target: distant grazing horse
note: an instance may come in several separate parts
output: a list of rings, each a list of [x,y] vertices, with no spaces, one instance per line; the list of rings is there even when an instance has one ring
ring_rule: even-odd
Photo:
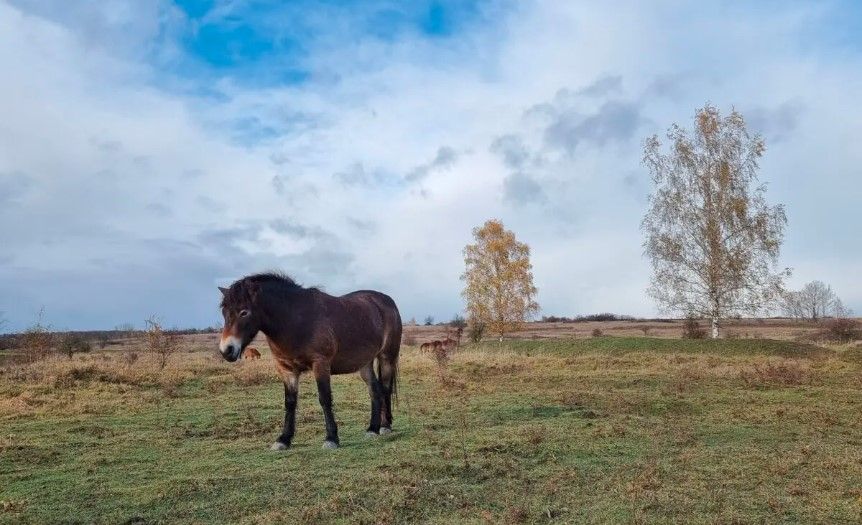
[[[424,343],[420,345],[420,351],[424,353],[425,352],[436,351],[443,348],[443,343],[437,339],[433,341]]]
[[[390,433],[392,423],[391,400],[396,390],[397,370],[402,328],[400,315],[393,299],[377,291],[356,291],[340,297],[331,296],[315,288],[304,288],[288,277],[277,273],[264,273],[248,276],[235,282],[228,288],[220,288],[223,295],[221,303],[224,322],[219,348],[224,358],[231,362],[235,362],[260,330],[266,337],[277,369],[284,383],[285,416],[282,434],[271,446],[271,450],[283,450],[289,447],[294,436],[299,377],[302,372],[312,370],[316,379],[319,400],[324,413],[326,432],[324,448],[337,448],[339,444],[336,421],[333,413],[330,375],[358,372],[368,386],[371,402],[371,418],[366,434],[372,435]],[[373,364],[376,357],[377,361],[376,374]]]
[[[243,353],[243,359],[260,359],[261,355],[259,351],[253,347],[247,347]]]

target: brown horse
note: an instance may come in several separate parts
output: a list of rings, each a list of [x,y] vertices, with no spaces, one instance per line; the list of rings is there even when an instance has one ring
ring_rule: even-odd
[[[443,348],[443,343],[439,340],[435,340],[433,341],[427,342],[420,345],[420,351],[424,353],[425,352],[436,351]]]
[[[243,359],[251,360],[252,359],[260,359],[261,355],[257,349],[253,347],[247,347],[243,353]]]
[[[290,446],[294,433],[299,377],[304,371],[312,371],[316,379],[319,400],[324,414],[326,433],[324,448],[337,448],[339,444],[336,421],[333,413],[330,375],[358,372],[368,386],[371,402],[371,418],[366,434],[373,435],[391,432],[392,419],[391,404],[392,396],[396,391],[397,369],[402,327],[400,315],[394,301],[386,295],[375,291],[356,291],[340,297],[331,296],[315,288],[304,288],[286,276],[274,272],[248,276],[221,290],[223,295],[221,306],[225,322],[219,348],[226,361],[235,362],[260,330],[266,336],[277,369],[284,383],[285,414],[283,431],[271,448],[275,450],[284,450]],[[376,357],[377,361],[376,374],[373,364]]]

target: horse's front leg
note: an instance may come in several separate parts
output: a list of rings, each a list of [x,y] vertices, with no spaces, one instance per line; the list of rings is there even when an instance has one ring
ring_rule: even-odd
[[[271,445],[271,449],[277,451],[284,450],[290,447],[295,431],[295,418],[298,396],[299,374],[295,372],[288,372],[283,375],[284,389],[284,398],[285,410],[283,430],[278,439]]]
[[[326,437],[323,446],[324,448],[333,449],[338,448],[339,444],[339,440],[337,430],[337,425],[334,416],[332,405],[332,397],[330,381],[330,368],[328,363],[318,362],[313,363],[313,371],[315,375],[318,391],[318,396],[324,415],[326,430]]]

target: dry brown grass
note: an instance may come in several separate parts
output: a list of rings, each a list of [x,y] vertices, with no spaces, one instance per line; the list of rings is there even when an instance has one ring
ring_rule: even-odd
[[[746,367],[740,371],[740,377],[748,387],[790,386],[811,383],[811,363],[790,359],[771,360],[761,363],[756,363],[752,366]]]
[[[0,376],[0,427],[0,467],[10,508],[0,519],[50,523],[62,520],[125,522],[130,508],[151,522],[337,522],[345,516],[377,523],[529,522],[830,522],[858,515],[862,461],[859,450],[858,390],[862,387],[862,351],[848,345],[834,352],[777,354],[753,342],[673,342],[648,339],[638,346],[612,337],[579,340],[572,346],[554,340],[467,345],[441,362],[413,347],[403,347],[395,433],[390,439],[362,440],[368,409],[366,387],[356,376],[335,379],[336,414],[343,429],[345,448],[332,454],[319,449],[322,421],[311,376],[302,378],[296,449],[277,457],[265,449],[282,424],[281,390],[266,343],[258,342],[262,360],[224,363],[208,336],[190,336],[162,371],[152,356],[131,346],[6,368]],[[271,487],[291,487],[291,499]],[[43,431],[56,428],[59,439]]]
[[[76,354],[71,358],[52,356],[35,362],[8,366],[0,371],[0,381],[4,387],[0,393],[0,416],[46,413],[61,410],[67,413],[87,413],[127,404],[136,405],[156,400],[160,397],[174,398],[182,395],[182,387],[189,382],[203,379],[207,388],[213,391],[221,391],[225,385],[253,386],[276,380],[277,376],[268,353],[260,360],[242,360],[230,367],[215,351],[183,353],[174,357],[163,366],[163,355],[158,353],[143,353],[128,350],[120,352],[95,352],[88,354]],[[141,394],[137,404],[134,399],[136,392]]]

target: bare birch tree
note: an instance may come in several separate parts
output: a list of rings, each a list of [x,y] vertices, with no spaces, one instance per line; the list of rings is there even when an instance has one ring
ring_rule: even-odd
[[[734,110],[726,117],[722,117],[716,108],[708,104],[697,111],[692,132],[674,124],[666,133],[671,146],[666,154],[657,135],[645,141],[643,162],[649,170],[655,186],[641,227],[645,234],[645,253],[652,260],[653,278],[648,292],[663,311],[703,317],[711,320],[713,339],[720,336],[720,319],[732,315],[753,314],[772,304],[780,296],[783,280],[790,272],[776,268],[786,220],[783,205],[770,206],[766,200],[766,187],[757,183],[758,162],[766,149],[761,136],[749,134],[742,115]]]
[[[484,326],[502,340],[505,333],[516,329],[538,311],[539,307],[535,299],[537,290],[533,284],[532,268],[529,258],[530,250],[528,245],[517,241],[513,232],[506,230],[499,220],[491,219],[482,226],[473,229],[475,243],[464,247],[465,271],[462,277],[466,284],[462,294],[467,303],[466,309],[472,326]]]
[[[839,317],[846,317],[849,311],[828,284],[816,280],[808,283],[800,291],[789,291],[785,293],[783,301],[783,308],[786,314],[791,317],[816,321],[828,316]]]

